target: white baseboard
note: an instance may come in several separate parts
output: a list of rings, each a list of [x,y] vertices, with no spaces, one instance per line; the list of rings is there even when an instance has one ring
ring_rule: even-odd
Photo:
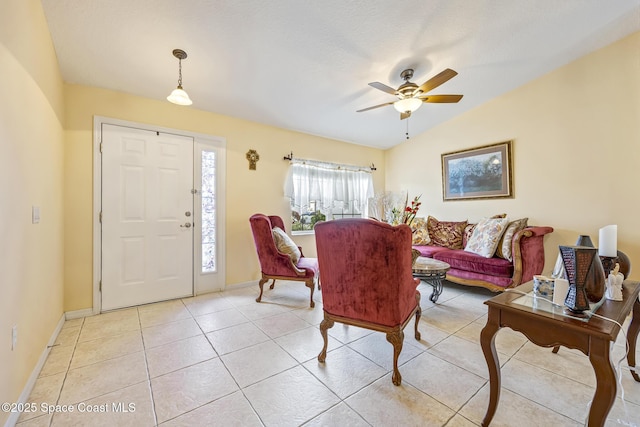
[[[27,403],[27,402],[42,369],[45,363],[50,351],[56,340],[66,320],[65,314],[63,314],[60,319],[48,342],[31,374],[26,383],[21,394],[18,399],[17,403],[22,404]],[[5,423],[5,427],[13,427],[18,421],[20,414],[19,412],[12,412]]]
[[[94,313],[94,311],[91,307],[87,309],[78,310],[67,312],[65,314],[65,319],[68,320],[79,318],[92,316],[99,313]]]
[[[254,281],[243,282],[227,285],[225,289],[224,290],[226,291],[243,288],[253,286],[257,286],[258,280],[252,280]]]

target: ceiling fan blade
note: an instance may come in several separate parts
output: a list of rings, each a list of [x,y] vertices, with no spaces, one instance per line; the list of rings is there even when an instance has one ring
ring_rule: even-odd
[[[385,106],[390,105],[391,105],[395,102],[388,102],[386,103],[385,103],[362,109],[355,111],[358,112],[362,112],[374,109]]]
[[[378,82],[373,82],[369,83],[370,86],[392,95],[396,95],[396,90],[382,83]]]
[[[430,95],[425,97],[420,97],[421,100],[426,103],[457,103],[462,99],[463,95]]]
[[[400,119],[403,120],[410,117],[411,116],[411,112],[409,111],[405,112],[404,112],[400,114]]]
[[[455,71],[450,69],[446,69],[428,80],[420,86],[418,90],[419,90],[425,93],[439,86],[459,74]]]

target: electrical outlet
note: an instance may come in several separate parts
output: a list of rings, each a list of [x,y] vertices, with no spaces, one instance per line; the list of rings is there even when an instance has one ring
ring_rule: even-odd
[[[16,347],[17,343],[17,339],[18,335],[17,325],[14,325],[12,328],[12,343],[11,350],[13,351]]]

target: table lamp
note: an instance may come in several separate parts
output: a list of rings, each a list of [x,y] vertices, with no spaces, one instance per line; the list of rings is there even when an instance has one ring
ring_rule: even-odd
[[[575,314],[581,314],[585,311],[590,309],[589,301],[587,296],[586,287],[587,279],[597,252],[596,248],[592,248],[581,246],[559,246],[560,252],[569,284],[569,289],[564,303],[568,310]]]

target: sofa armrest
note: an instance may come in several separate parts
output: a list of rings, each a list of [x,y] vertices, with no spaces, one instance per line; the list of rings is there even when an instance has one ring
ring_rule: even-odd
[[[535,226],[528,227],[520,231],[513,237],[512,244],[512,249],[514,269],[513,282],[511,287],[515,287],[525,282],[532,280],[534,275],[540,274],[544,267],[545,260],[543,239],[544,235],[553,232],[553,228],[546,226]]]

